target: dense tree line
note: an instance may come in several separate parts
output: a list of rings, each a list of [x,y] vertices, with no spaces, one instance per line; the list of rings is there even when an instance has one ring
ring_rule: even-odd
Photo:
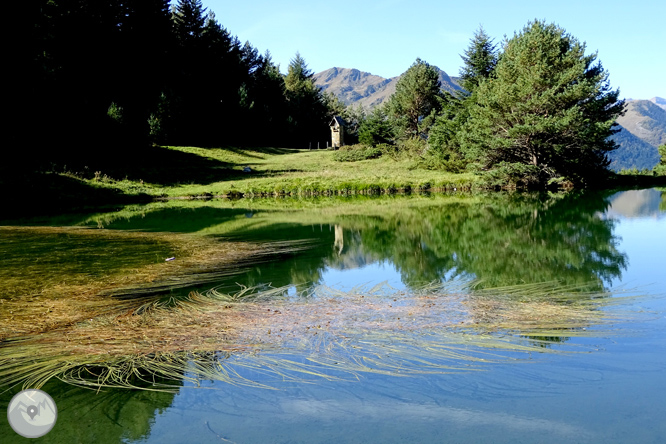
[[[8,128],[10,147],[30,146],[30,156],[61,161],[94,155],[110,155],[125,151],[136,153],[151,143],[213,145],[260,145],[305,147],[311,140],[325,140],[330,113],[324,96],[316,86],[304,60],[299,54],[293,59],[285,77],[268,53],[262,55],[249,43],[243,44],[218,22],[214,14],[206,9],[200,0],[107,0],[38,0],[25,3],[30,27],[28,45],[12,54],[15,59],[9,105],[12,111]]]
[[[617,132],[615,120],[624,110],[624,101],[618,100],[619,90],[612,90],[609,83],[609,74],[597,60],[597,53],[585,54],[585,45],[558,26],[539,21],[529,23],[511,38],[506,38],[500,50],[482,28],[476,34],[462,57],[464,64],[459,76],[464,91],[455,95],[441,91],[435,69],[418,59],[398,82],[395,93],[381,110],[377,110],[359,126],[359,134],[362,142],[374,145],[388,141],[411,150],[415,149],[428,166],[453,171],[472,171],[497,176],[498,183],[515,182],[527,185],[543,185],[562,182],[587,183],[606,173],[609,162],[607,154],[618,147],[611,136]]]
[[[436,68],[418,58],[396,85],[396,91],[385,105],[368,113],[360,108],[345,108],[338,99],[320,92],[304,59],[297,53],[283,75],[268,53],[262,55],[248,42],[243,44],[226,30],[200,0],[107,0],[35,0],[24,5],[31,29],[25,47],[10,49],[9,109],[10,115],[7,126],[8,147],[29,157],[25,162],[72,162],[83,158],[123,159],[122,153],[141,154],[149,144],[186,144],[204,146],[246,146],[251,145],[307,147],[310,143],[329,139],[327,124],[332,115],[341,114],[347,122],[348,140],[416,155],[427,167],[458,171],[469,170],[497,176],[499,182],[511,181],[540,185],[570,181],[584,184],[607,171],[609,152],[618,147],[613,138],[616,117],[623,112],[624,102],[618,100],[619,91],[610,89],[608,74],[594,54],[585,54],[585,45],[556,25],[534,20],[499,46],[480,28],[462,56],[464,64],[459,77],[464,90],[456,95],[442,91]]]

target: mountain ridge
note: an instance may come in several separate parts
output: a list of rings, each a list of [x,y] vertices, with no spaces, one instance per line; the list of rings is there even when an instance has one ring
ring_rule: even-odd
[[[639,138],[656,147],[662,144],[666,143],[666,110],[650,100],[634,100],[627,103],[626,111],[624,115],[618,117],[617,121],[620,125]]]
[[[666,99],[659,97],[654,97],[650,99],[649,100],[666,111]]]
[[[620,126],[621,131],[612,137],[621,147],[609,154],[612,169],[617,171],[626,168],[651,169],[659,162],[660,158],[657,147],[662,144],[666,143],[666,100],[657,97],[647,100],[627,100],[625,114],[617,118],[617,122]],[[664,102],[663,107],[659,102]]]
[[[644,100],[645,100],[649,101],[658,106],[666,111],[666,99],[656,96],[649,99],[634,99],[630,98],[626,99],[626,103]]]
[[[399,76],[387,78],[353,68],[333,67],[318,73],[314,74],[315,84],[324,91],[334,94],[346,105],[359,105],[368,110],[380,105],[386,101],[394,92],[398,81],[404,73]],[[455,92],[462,89],[457,82],[455,77],[451,77],[444,71],[437,67],[433,66],[437,70],[443,91]]]

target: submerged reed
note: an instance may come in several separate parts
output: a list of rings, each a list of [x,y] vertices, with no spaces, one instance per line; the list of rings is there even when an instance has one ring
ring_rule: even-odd
[[[5,339],[0,346],[0,384],[38,388],[52,378],[91,388],[122,387],[174,391],[183,379],[196,383],[203,379],[266,387],[271,379],[309,381],[320,379],[357,378],[365,372],[401,376],[425,373],[439,373],[482,370],[494,362],[522,361],[537,353],[588,352],[595,349],[568,339],[576,337],[602,337],[614,332],[611,323],[626,319],[630,314],[611,309],[621,299],[605,293],[589,293],[576,288],[564,288],[554,283],[545,283],[475,291],[473,285],[432,285],[416,291],[396,290],[386,285],[342,291],[322,286],[306,289],[297,294],[288,288],[243,288],[231,295],[215,288],[203,293],[191,292],[187,298],[147,299],[116,312],[102,311],[95,316],[45,332]],[[174,386],[155,381],[174,380]],[[131,299],[113,299],[123,305]]]
[[[0,227],[0,252],[7,260],[0,269],[0,339],[50,331],[109,314],[118,314],[135,311],[138,307],[167,296],[176,290],[212,282],[241,273],[250,267],[278,254],[290,254],[307,248],[307,242],[276,242],[261,244],[242,242],[228,242],[209,237],[168,233],[149,233],[77,228],[27,227]],[[12,254],[19,250],[35,251],[33,254]],[[176,257],[174,261],[164,262],[167,257]]]

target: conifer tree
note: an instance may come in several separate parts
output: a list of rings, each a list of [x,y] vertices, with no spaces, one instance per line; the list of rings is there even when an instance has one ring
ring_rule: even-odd
[[[422,59],[417,59],[403,76],[397,81],[395,93],[391,97],[388,103],[390,112],[395,120],[400,136],[404,138],[416,137],[427,138],[427,134],[435,115],[441,108],[441,84],[437,70]]]
[[[328,140],[327,127],[327,111],[324,98],[320,88],[315,85],[313,73],[308,67],[306,62],[299,52],[290,62],[285,80],[285,95],[288,105],[289,115],[288,120],[290,124],[291,135],[294,143],[299,146],[304,146],[305,143]]]
[[[184,42],[200,38],[203,34],[206,23],[206,8],[203,7],[201,0],[179,0],[173,7],[172,13],[174,30],[178,39]]]
[[[494,69],[498,59],[498,55],[497,48],[492,39],[486,33],[482,26],[475,33],[473,39],[471,39],[469,46],[461,57],[465,65],[460,70],[461,86],[469,93],[474,91],[482,80],[489,77]]]
[[[461,57],[464,63],[459,73],[461,86],[465,89],[454,94],[445,92],[442,109],[435,119],[428,142],[430,155],[437,157],[437,163],[441,168],[451,171],[457,172],[465,168],[465,162],[461,153],[459,137],[462,129],[469,117],[469,109],[476,99],[473,94],[480,83],[491,76],[498,59],[497,47],[481,26],[476,32],[467,49]]]
[[[654,175],[666,175],[666,144],[663,144],[658,147],[658,152],[660,156],[660,160],[658,164],[653,168]],[[664,203],[666,204],[666,200]]]
[[[392,126],[386,111],[386,106],[378,106],[367,116],[361,124],[358,131],[359,142],[367,145],[374,146],[379,144],[390,143],[393,139],[393,126]]]
[[[585,55],[585,45],[558,26],[540,21],[529,22],[522,31],[506,42],[504,51],[490,79],[479,84],[466,126],[463,142],[467,157],[487,167],[512,165],[519,174],[529,176],[529,180],[543,184],[551,179],[562,177],[578,182],[586,182],[597,173],[603,172],[608,164],[606,153],[617,146],[608,137],[615,133],[615,118],[623,112],[624,102],[618,100],[619,90],[612,91],[609,82],[609,73],[596,61],[597,53]]]

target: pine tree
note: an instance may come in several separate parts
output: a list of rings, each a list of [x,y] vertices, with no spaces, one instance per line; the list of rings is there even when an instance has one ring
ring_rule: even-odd
[[[203,34],[206,23],[206,8],[203,7],[201,0],[179,0],[173,8],[172,14],[174,30],[178,39],[184,42],[200,38]]]
[[[491,76],[497,63],[498,57],[497,47],[481,26],[475,33],[464,55],[460,55],[465,65],[460,70],[460,84],[465,89],[454,94],[445,93],[441,111],[436,117],[428,140],[429,154],[437,158],[436,163],[441,168],[456,172],[461,171],[466,166],[460,148],[460,134],[469,117],[469,109],[477,98],[473,95],[480,83]]]
[[[658,164],[652,169],[655,175],[666,175],[666,144],[658,146],[658,152],[660,156],[660,160]],[[666,200],[665,203],[666,205]]]
[[[473,92],[478,86],[481,81],[489,77],[497,64],[498,56],[497,48],[492,39],[487,35],[482,26],[475,33],[473,39],[471,39],[469,47],[465,51],[464,55],[460,55],[465,65],[460,69],[461,86],[469,93]]]
[[[302,56],[297,52],[294,58],[290,62],[288,68],[288,72],[285,78],[285,85],[287,92],[291,94],[294,99],[302,98],[301,96],[313,95],[316,89],[313,79],[313,72],[308,67],[306,62]]]
[[[299,52],[294,57],[290,62],[285,80],[285,96],[288,102],[290,130],[293,144],[297,146],[304,146],[308,142],[328,140],[327,125],[327,111],[324,98],[320,88],[315,85],[313,73]]]
[[[284,134],[288,112],[285,91],[284,77],[280,72],[279,67],[273,63],[271,55],[268,50],[263,56],[259,57],[260,61],[259,66],[251,73],[251,82],[248,87],[248,94],[253,106],[244,123],[245,132],[254,135],[249,143],[260,145],[267,145],[276,146],[287,145],[289,141]],[[256,131],[258,127],[262,127],[262,131]]]
[[[586,182],[596,173],[602,173],[608,164],[606,153],[617,146],[608,137],[615,133],[615,119],[623,111],[624,101],[618,101],[619,90],[612,91],[608,80],[609,75],[596,60],[598,54],[585,55],[585,45],[556,25],[538,21],[529,23],[521,32],[506,42],[504,51],[490,79],[479,84],[466,126],[463,143],[468,159],[480,162],[482,166],[512,165],[517,174],[530,176],[529,180],[544,183],[551,179],[565,177],[576,182]]]
[[[427,134],[436,113],[441,107],[441,84],[437,70],[422,59],[417,59],[403,76],[397,81],[395,93],[391,97],[388,103],[390,112],[395,120],[398,130],[403,138],[418,137],[427,138]]]
[[[385,106],[380,106],[373,109],[373,110],[365,119],[361,124],[358,131],[359,142],[371,146],[375,146],[379,144],[390,143],[393,139],[393,128],[387,114]]]

